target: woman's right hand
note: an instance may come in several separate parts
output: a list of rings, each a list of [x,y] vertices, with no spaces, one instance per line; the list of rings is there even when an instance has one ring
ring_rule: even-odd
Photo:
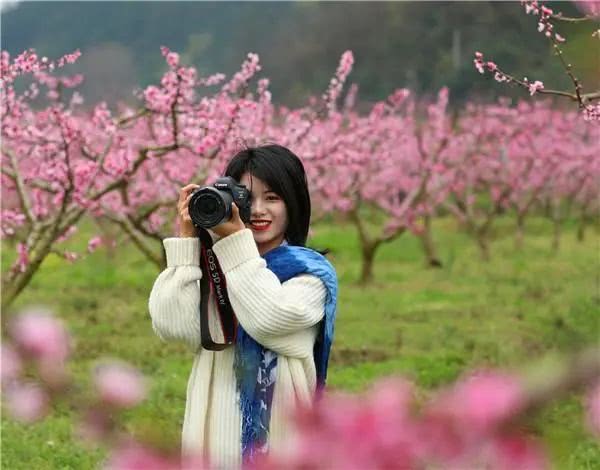
[[[194,184],[188,184],[180,189],[179,200],[177,205],[179,232],[179,237],[198,237],[197,229],[193,224],[189,215],[188,207],[192,192],[201,186]]]

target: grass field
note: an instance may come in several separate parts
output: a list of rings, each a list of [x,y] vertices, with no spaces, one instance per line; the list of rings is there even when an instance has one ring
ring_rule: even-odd
[[[434,237],[445,268],[434,270],[424,268],[419,242],[409,234],[381,248],[376,258],[374,285],[365,288],[355,285],[360,269],[357,238],[351,226],[323,224],[316,227],[312,245],[333,249],[330,258],[336,267],[340,281],[339,310],[329,376],[329,387],[355,391],[362,390],[378,377],[400,373],[412,379],[425,391],[455,379],[466,368],[485,366],[518,368],[554,353],[570,351],[600,340],[599,231],[590,230],[584,243],[575,240],[575,227],[566,227],[561,251],[555,256],[550,249],[551,226],[543,219],[529,220],[524,250],[514,251],[512,220],[500,220],[493,234],[492,259],[486,264],[481,262],[474,242],[456,229],[453,220],[443,219],[434,222]],[[112,260],[103,249],[72,265],[51,254],[30,286],[16,302],[15,308],[33,303],[47,305],[66,321],[76,340],[72,371],[80,384],[88,384],[93,366],[100,358],[119,357],[139,367],[153,382],[148,401],[125,415],[124,423],[129,431],[169,445],[178,443],[184,409],[186,385],[193,356],[183,345],[163,343],[153,334],[147,308],[148,295],[158,271],[131,246],[122,246]],[[51,416],[40,424],[26,427],[2,418],[2,467],[8,469],[94,469],[105,455],[103,450],[83,447],[72,438],[71,410],[61,403]],[[536,417],[530,426],[547,441],[555,469],[600,469],[600,447],[583,431],[581,406],[577,396],[556,403]],[[88,223],[68,246],[82,250],[94,228]],[[10,258],[10,248],[5,246],[4,256]]]

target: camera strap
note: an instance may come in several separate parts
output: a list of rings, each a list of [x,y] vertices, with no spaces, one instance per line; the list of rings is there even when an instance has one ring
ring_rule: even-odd
[[[222,350],[231,345],[235,342],[237,326],[237,321],[228,297],[225,277],[221,269],[217,258],[212,249],[213,244],[212,239],[207,230],[199,228],[201,244],[201,256],[200,263],[202,271],[202,278],[200,282],[201,292],[200,319],[201,339],[201,343],[204,349],[218,351]],[[218,343],[214,342],[210,333],[208,311],[208,304],[211,291],[214,294],[218,313],[224,338],[225,343]]]

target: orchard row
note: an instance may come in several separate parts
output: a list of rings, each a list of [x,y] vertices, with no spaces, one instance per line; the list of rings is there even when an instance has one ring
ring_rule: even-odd
[[[576,112],[557,109],[544,102],[511,104],[505,100],[496,104],[469,103],[461,110],[450,110],[446,88],[428,102],[401,88],[363,111],[357,96],[357,86],[344,87],[353,64],[352,52],[345,52],[326,92],[296,110],[273,105],[267,79],[257,77],[261,67],[257,55],[250,53],[238,72],[228,80],[222,73],[203,78],[195,68],[182,65],[176,53],[162,47],[168,69],[159,82],[140,91],[137,110],[124,106],[112,111],[103,103],[87,103],[74,89],[82,82],[82,76],[62,76],[57,71],[78,58],[78,51],[53,62],[29,50],[14,59],[2,51],[2,237],[16,240],[17,262],[3,275],[3,306],[9,305],[28,283],[46,257],[54,252],[73,260],[78,255],[60,250],[60,243],[71,235],[84,215],[115,224],[157,267],[164,264],[160,240],[174,233],[175,208],[179,189],[189,183],[206,184],[221,174],[229,158],[242,147],[274,142],[291,148],[305,163],[313,202],[315,220],[331,213],[343,213],[353,222],[360,236],[363,258],[362,281],[370,281],[376,248],[408,231],[421,237],[431,265],[438,264],[430,232],[431,218],[442,212],[454,215],[476,240],[484,257],[489,256],[489,233],[497,215],[508,211],[514,215],[520,240],[529,214],[543,206],[554,222],[556,235],[569,210],[575,210],[584,222],[597,208],[600,173],[600,126],[580,118]],[[384,222],[376,235],[368,225],[363,209],[383,215]],[[17,86],[17,80],[30,80],[29,87]],[[100,243],[96,236],[89,247]]]

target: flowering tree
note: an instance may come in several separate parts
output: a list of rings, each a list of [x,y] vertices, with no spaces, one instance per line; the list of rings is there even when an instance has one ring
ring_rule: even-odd
[[[427,168],[419,169],[420,162],[412,162],[408,154],[401,160],[394,161],[385,155],[394,155],[397,159],[406,154],[396,145],[409,146],[404,136],[410,127],[410,119],[403,121],[399,111],[409,94],[407,90],[399,90],[385,103],[379,103],[368,117],[362,117],[352,110],[350,103],[356,92],[348,94],[344,113],[337,111],[337,101],[354,61],[351,52],[344,53],[334,77],[321,99],[311,98],[307,106],[298,109],[276,108],[271,104],[266,80],[259,80],[256,98],[248,92],[248,81],[258,69],[258,57],[241,68],[247,71],[236,87],[225,85],[212,101],[205,97],[194,102],[194,93],[177,92],[174,87],[177,83],[175,79],[166,80],[167,75],[177,73],[178,59],[172,59],[174,53],[166,51],[167,61],[171,60],[171,70],[163,77],[161,90],[150,86],[145,92],[147,109],[154,109],[156,129],[170,137],[175,128],[184,136],[177,149],[165,157],[148,162],[144,169],[132,177],[125,189],[111,199],[112,207],[105,205],[103,214],[123,227],[145,254],[159,266],[165,262],[154,255],[158,250],[151,247],[152,239],[160,242],[166,235],[164,229],[171,221],[169,207],[174,204],[178,188],[190,181],[203,185],[222,173],[229,157],[243,142],[250,144],[275,141],[289,147],[303,157],[315,201],[316,217],[335,210],[348,211],[347,203],[360,185],[370,184],[371,178],[385,178],[393,199],[405,189],[413,192],[399,210],[400,200],[391,200],[385,203],[392,210],[407,214],[409,218],[419,218],[410,212],[414,200],[425,201],[425,190],[399,187],[390,177],[389,171],[396,163],[413,173],[409,184],[415,186],[415,175],[421,170],[425,179],[429,179]],[[441,98],[442,114],[438,117],[433,107],[427,112],[438,121],[423,124],[414,137],[413,147],[432,152],[440,151],[430,148],[434,128],[447,126],[445,111],[447,96],[445,90]],[[201,155],[194,151],[194,145],[187,142],[191,136],[196,136],[199,129],[225,129],[218,145],[200,146],[209,154]],[[368,240],[360,218],[354,217],[362,237],[365,257],[365,274],[371,268],[376,247],[381,243]],[[171,108],[149,102],[148,98],[174,96],[179,94],[191,97],[185,106],[182,100],[170,102]],[[429,231],[417,231],[426,242],[433,263],[437,263]],[[395,228],[389,226],[385,237],[391,240],[406,228],[401,224]],[[141,130],[132,130],[131,138],[149,139]],[[233,98],[227,93],[241,88],[241,95]],[[348,185],[356,173],[362,173],[361,179]],[[230,109],[234,114],[219,115],[222,109]],[[423,214],[428,218],[431,211],[424,206]],[[399,131],[406,123],[409,127],[400,136]],[[370,167],[377,168],[380,174],[374,174]],[[192,118],[199,115],[203,117],[202,122]],[[166,117],[155,110],[171,113]],[[337,193],[344,186],[346,194]],[[367,160],[369,168],[362,166]],[[147,208],[159,209],[155,213]],[[438,189],[438,200],[442,191]]]
[[[124,108],[120,110],[121,117],[115,117],[104,103],[98,103],[89,114],[81,110],[82,98],[76,92],[68,103],[63,103],[62,90],[79,85],[83,77],[56,77],[49,72],[77,59],[78,53],[61,58],[57,64],[41,59],[31,49],[12,60],[7,52],[2,52],[2,120],[2,175],[3,181],[2,236],[17,242],[17,260],[3,278],[3,307],[8,306],[29,282],[45,258],[52,252],[73,262],[80,254],[59,250],[60,244],[76,232],[76,224],[87,212],[99,221],[110,220],[157,266],[165,266],[161,242],[172,230],[173,208],[180,187],[190,181],[203,183],[215,178],[222,172],[227,159],[244,144],[251,145],[266,141],[298,141],[305,138],[312,122],[324,113],[309,106],[302,112],[300,127],[289,115],[288,126],[277,126],[266,79],[259,80],[255,95],[249,91],[249,82],[260,69],[258,55],[249,54],[240,71],[225,83],[222,73],[200,78],[194,68],[181,66],[176,52],[161,48],[169,68],[157,86],[148,86],[140,97],[144,104],[137,110]],[[29,90],[19,95],[15,90],[14,80],[23,74],[35,79]],[[39,85],[47,88],[48,105],[40,110],[30,104],[39,94]],[[320,107],[325,108],[339,85],[332,83]],[[89,252],[104,241],[96,235],[89,241]],[[210,87],[220,87],[216,93],[211,94]]]
[[[17,240],[18,260],[3,277],[3,307],[8,306],[29,282],[45,258],[53,252],[72,261],[78,256],[74,253],[58,251],[58,244],[74,233],[77,223],[86,212],[99,216],[115,194],[125,192],[130,180],[149,160],[158,158],[178,148],[178,142],[164,138],[157,141],[141,141],[130,138],[129,130],[133,122],[143,120],[146,110],[117,119],[113,117],[104,103],[97,104],[89,114],[79,109],[82,100],[76,93],[67,105],[61,101],[60,89],[77,85],[81,78],[54,77],[47,72],[77,59],[79,53],[66,56],[58,61],[58,65],[38,56],[32,49],[11,60],[7,52],[2,52],[2,121],[2,170],[3,186],[2,235]],[[29,90],[20,96],[15,92],[14,80],[22,74],[30,74],[35,81]],[[28,103],[39,94],[38,84],[48,87],[49,104],[41,109],[34,108]],[[99,239],[94,237],[88,247],[91,251],[98,245]]]
[[[436,102],[427,108],[425,120],[420,118],[415,101],[406,89],[397,90],[387,100],[376,103],[367,115],[361,116],[352,106],[355,96],[355,89],[351,89],[344,109],[340,111],[333,105],[328,109],[329,119],[315,123],[308,138],[301,142],[297,150],[305,158],[309,179],[312,183],[311,192],[321,213],[341,212],[347,215],[357,229],[361,248],[362,262],[360,281],[364,283],[372,281],[374,256],[381,245],[396,239],[406,231],[423,234],[419,219],[432,215],[435,207],[446,196],[442,162],[451,146],[448,137],[450,122],[447,112],[447,90],[441,91]],[[380,233],[373,236],[369,219],[382,219]],[[433,245],[429,244],[431,259],[435,258]]]
[[[517,246],[522,245],[524,218],[541,195],[545,200],[554,226],[553,247],[558,250],[561,224],[575,202],[579,205],[580,219],[578,238],[582,239],[586,224],[590,219],[589,211],[596,210],[598,181],[595,155],[600,151],[597,132],[589,126],[578,126],[569,113],[552,112],[548,107],[549,114],[544,121],[535,120],[533,115],[515,116],[515,121],[525,119],[527,128],[538,127],[537,133],[528,137],[530,149],[528,161],[533,162],[525,166],[526,171],[515,177],[520,181],[510,199],[517,215]],[[547,38],[573,86],[573,91],[563,91],[546,89],[541,81],[520,80],[504,71],[493,61],[485,61],[482,53],[475,52],[474,65],[481,74],[488,72],[493,75],[496,81],[515,84],[528,90],[530,95],[539,94],[565,97],[577,102],[585,120],[597,122],[600,118],[600,105],[593,102],[600,99],[600,90],[585,93],[581,81],[576,77],[572,64],[568,63],[561,45],[567,40],[555,30],[555,21],[575,23],[586,21],[597,21],[600,16],[600,1],[576,1],[578,8],[584,13],[584,17],[576,18],[567,17],[537,0],[521,0],[525,12],[538,17],[538,31]],[[592,33],[592,38],[600,40],[600,29]],[[581,156],[589,157],[587,161],[580,161]],[[537,140],[538,150],[533,149]],[[548,132],[553,126],[556,132]]]
[[[600,179],[600,161],[595,157],[600,151],[600,134],[597,126],[588,125],[583,127],[580,122],[573,122],[573,126],[565,133],[554,132],[552,138],[553,148],[559,148],[563,155],[556,169],[543,189],[539,199],[548,208],[547,213],[553,224],[552,247],[556,252],[559,248],[563,222],[569,217],[576,213],[575,218],[578,219],[577,238],[583,241],[585,227],[598,211],[598,190]],[[564,142],[566,135],[571,136],[568,145],[554,146],[555,142]],[[565,114],[560,117],[566,121],[569,117]],[[575,115],[570,117],[575,120]]]
[[[284,108],[277,110],[272,104],[267,79],[258,80],[255,94],[250,91],[250,81],[261,68],[257,54],[249,54],[240,71],[213,95],[199,93],[201,89],[219,84],[225,78],[221,73],[206,79],[198,78],[194,69],[181,67],[176,53],[163,49],[170,68],[161,81],[161,87],[151,86],[144,91],[144,105],[142,113],[146,114],[147,123],[138,122],[129,129],[129,140],[144,142],[157,140],[156,145],[175,142],[177,147],[159,159],[151,159],[122,189],[103,205],[103,215],[120,226],[147,257],[159,267],[166,265],[162,255],[162,240],[172,232],[173,211],[180,187],[192,181],[200,185],[209,183],[222,174],[229,158],[245,145],[251,146],[267,142],[277,142],[295,149],[308,134],[315,132],[314,121],[322,117],[331,93],[332,84],[322,100],[290,113]],[[348,52],[341,60],[347,62]],[[182,76],[187,79],[175,79]]]
[[[521,102],[515,107],[510,107],[507,101],[502,100],[496,105],[468,105],[458,117],[454,132],[457,139],[462,141],[462,150],[454,154],[449,164],[453,170],[449,196],[442,204],[475,238],[484,259],[489,259],[489,238],[494,222],[498,216],[512,209],[516,222],[516,247],[522,247],[526,217],[547,198],[553,198],[553,204],[564,204],[564,180],[582,164],[589,169],[594,165],[592,156],[600,150],[597,126],[580,122],[575,114],[554,109],[544,102],[532,104]],[[589,188],[594,194],[598,194],[597,189]],[[581,158],[587,159],[585,163],[579,162]]]
[[[389,378],[378,382],[361,397],[330,392],[309,407],[294,409],[290,417],[295,432],[286,444],[253,464],[252,468],[259,470],[286,468],[352,469],[375,468],[467,468],[482,467],[494,469],[516,468],[545,469],[549,464],[542,441],[523,432],[522,423],[532,412],[569,393],[586,388],[586,424],[590,431],[600,436],[600,350],[589,348],[557,365],[541,380],[505,371],[483,370],[466,373],[454,383],[416,401],[414,386],[400,378]],[[68,367],[72,340],[64,326],[48,311],[34,309],[25,311],[13,318],[9,325],[10,338],[4,340],[2,346],[2,384],[4,405],[11,417],[24,423],[33,423],[47,415],[56,401],[66,401],[74,411],[76,437],[107,446],[110,452],[105,468],[119,470],[138,468],[169,469],[174,468],[209,469],[211,464],[200,456],[180,459],[178,449],[159,450],[149,443],[139,442],[119,426],[121,412],[137,405],[145,398],[148,382],[133,366],[114,360],[102,362],[93,372],[92,393],[73,386]]]
[[[17,260],[3,278],[3,306],[8,306],[27,284],[50,252],[72,261],[80,255],[60,249],[60,243],[73,234],[81,217],[88,212],[100,223],[111,221],[159,268],[165,264],[161,241],[173,232],[173,208],[180,187],[191,181],[204,185],[222,173],[228,158],[243,146],[278,141],[303,157],[315,203],[316,218],[335,211],[347,215],[358,230],[363,262],[361,280],[367,283],[371,278],[377,248],[409,230],[421,240],[429,266],[441,266],[431,239],[431,219],[441,205],[458,217],[475,236],[485,258],[489,256],[488,237],[494,218],[513,204],[521,240],[525,217],[543,195],[554,193],[557,169],[576,153],[595,154],[594,131],[545,106],[510,108],[507,103],[487,106],[469,105],[454,118],[449,114],[447,90],[441,90],[436,101],[426,107],[403,88],[377,104],[364,116],[355,110],[357,86],[350,87],[342,108],[337,104],[354,61],[351,52],[343,53],[338,69],[321,99],[311,98],[306,106],[296,109],[276,108],[271,102],[267,79],[259,79],[254,93],[249,85],[260,68],[258,57],[250,53],[239,71],[227,82],[222,73],[200,78],[195,68],[182,66],[176,53],[162,47],[168,67],[158,86],[152,85],[143,90],[139,109],[122,108],[116,118],[103,102],[84,112],[81,98],[76,92],[66,104],[62,92],[79,84],[83,77],[57,77],[48,72],[76,59],[78,54],[66,56],[55,64],[29,50],[11,62],[9,54],[2,53],[3,135],[2,147],[3,179],[2,236],[16,241]],[[581,206],[582,228],[595,206],[592,178],[573,200]],[[18,96],[13,85],[15,78],[29,73],[35,81],[30,89]],[[49,104],[41,110],[30,105],[42,86],[47,88]],[[108,241],[96,236],[89,241],[88,251]],[[375,217],[383,227],[374,236],[369,220]],[[555,131],[561,144],[553,147],[552,155],[545,151],[550,140],[556,141]]]
[[[219,74],[204,78],[199,77],[195,68],[180,66],[178,53],[162,48],[169,68],[162,78],[159,86],[150,85],[143,91],[143,104],[139,110],[128,112],[134,116],[144,116],[127,124],[125,138],[133,148],[137,146],[167,148],[159,158],[152,158],[115,193],[102,201],[102,216],[117,224],[146,256],[159,267],[166,265],[160,244],[172,231],[173,210],[180,187],[191,181],[202,184],[215,173],[224,157],[230,155],[254,134],[262,119],[263,109],[270,104],[266,81],[259,81],[257,99],[249,91],[249,82],[260,68],[257,55],[249,54],[240,71],[224,84],[225,75]],[[218,84],[221,88],[214,94],[209,90]]]
[[[31,49],[12,60],[7,52],[2,52],[0,63],[2,79],[2,102],[1,106],[2,124],[2,236],[17,240],[18,258],[8,273],[4,274],[2,282],[3,291],[2,306],[8,306],[28,283],[43,261],[52,251],[68,258],[73,254],[58,251],[55,245],[73,233],[73,227],[86,211],[95,208],[102,197],[115,190],[147,157],[141,154],[134,160],[126,162],[115,157],[119,151],[114,126],[110,127],[106,120],[101,119],[103,109],[100,104],[93,110],[91,119],[82,119],[74,113],[81,101],[76,93],[67,105],[61,102],[61,91],[66,87],[76,86],[82,78],[54,77],[46,72],[77,60],[79,53],[70,54],[55,62],[37,56]],[[25,93],[17,95],[13,81],[22,74],[30,74],[35,81]],[[44,109],[35,109],[28,104],[39,94],[39,85],[47,86],[49,103]],[[121,176],[115,177],[106,167],[120,170]]]
[[[484,259],[489,258],[489,234],[494,220],[502,208],[507,202],[511,189],[507,181],[507,173],[503,160],[502,145],[512,137],[513,130],[509,124],[515,111],[501,104],[488,106],[472,105],[467,106],[454,125],[452,138],[455,151],[449,153],[446,163],[447,173],[447,197],[441,200],[442,207],[455,216],[458,220],[476,240]]]
[[[530,107],[523,104],[519,109],[520,113],[514,118],[512,125],[519,131],[506,147],[506,156],[508,160],[509,180],[512,188],[509,200],[516,217],[516,248],[522,248],[526,217],[536,205],[540,204],[545,194],[555,194],[555,205],[559,199],[564,200],[564,192],[561,186],[583,162],[585,170],[592,170],[595,155],[600,151],[600,134],[597,127],[587,122],[580,122],[576,113],[553,109],[546,104],[538,104]],[[593,178],[593,171],[588,176]],[[586,189],[585,183],[582,189]]]
[[[600,2],[584,0],[575,2],[584,13],[585,17],[575,18],[567,17],[547,6],[542,1],[534,0],[520,0],[527,14],[531,14],[538,17],[538,32],[542,33],[551,44],[557,57],[573,85],[573,91],[566,91],[546,89],[543,82],[539,80],[530,81],[527,77],[520,80],[504,71],[493,61],[486,61],[482,52],[475,52],[474,65],[480,73],[490,72],[496,81],[519,86],[526,89],[532,96],[537,93],[542,94],[565,97],[577,103],[579,108],[583,113],[584,119],[595,121],[600,120],[600,104],[593,102],[600,99],[600,89],[584,93],[584,86],[576,76],[572,65],[565,57],[560,45],[567,40],[555,30],[554,21],[570,22],[591,21],[600,18]],[[592,37],[600,41],[600,29],[593,33]]]
[[[78,85],[82,77],[54,77],[49,72],[77,59],[79,53],[66,56],[55,63],[38,57],[32,49],[11,60],[9,54],[2,51],[2,193],[2,237],[17,241],[17,261],[3,277],[2,307],[8,306],[29,282],[45,258],[52,252],[73,261],[78,254],[59,250],[59,244],[75,232],[77,223],[85,213],[115,221],[141,250],[159,264],[162,256],[155,253],[143,237],[165,238],[158,230],[164,220],[161,216],[171,210],[173,196],[181,182],[204,177],[210,172],[216,156],[231,153],[234,143],[243,133],[244,126],[254,129],[261,118],[256,100],[246,97],[247,82],[259,68],[257,56],[250,54],[238,73],[213,97],[203,97],[196,102],[196,86],[215,86],[225,78],[219,74],[206,78],[197,78],[195,69],[180,67],[178,55],[163,47],[163,53],[170,68],[161,81],[161,87],[150,86],[144,91],[145,106],[138,110],[123,109],[121,117],[114,117],[104,103],[98,103],[88,114],[79,108],[83,100],[76,93],[67,104],[62,102],[61,90]],[[29,90],[20,95],[15,91],[14,80],[25,73],[35,79]],[[47,87],[49,104],[40,110],[32,106],[30,102],[39,95],[39,85]],[[268,106],[267,82],[259,82],[259,101]],[[95,236],[87,247],[92,251],[102,240]],[[242,126],[235,124],[243,112]]]

